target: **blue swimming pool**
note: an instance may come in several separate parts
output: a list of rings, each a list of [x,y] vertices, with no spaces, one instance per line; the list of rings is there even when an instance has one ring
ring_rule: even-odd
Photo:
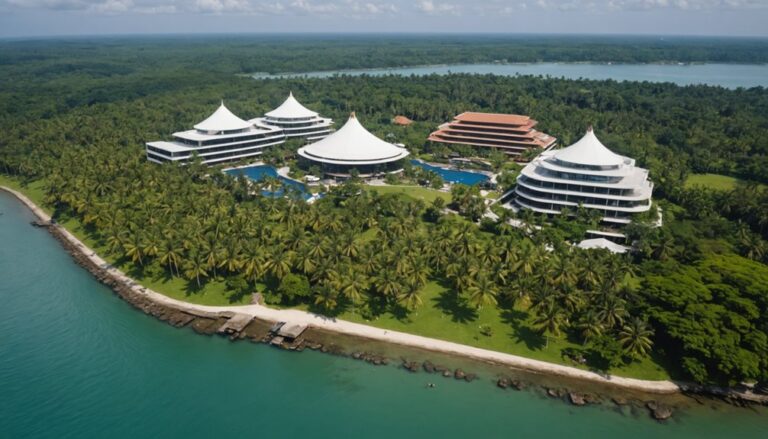
[[[312,195],[303,183],[279,175],[274,167],[266,165],[256,165],[247,167],[227,170],[225,172],[230,175],[236,176],[241,174],[254,181],[260,181],[267,177],[271,177],[279,179],[284,187],[275,191],[262,190],[262,195],[273,197],[281,197],[286,195],[286,189],[291,188],[305,200],[311,199]]]
[[[489,177],[483,174],[476,172],[453,170],[431,165],[420,160],[413,159],[415,160],[411,160],[411,164],[436,173],[442,177],[447,183],[458,183],[468,185],[482,184],[489,181]]]

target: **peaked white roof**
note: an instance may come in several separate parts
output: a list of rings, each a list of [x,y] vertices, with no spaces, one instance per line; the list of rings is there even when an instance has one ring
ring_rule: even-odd
[[[409,155],[408,151],[378,138],[363,127],[353,113],[343,127],[323,139],[299,149],[299,154],[311,159],[335,163],[354,162],[377,163],[384,163],[401,159]]]
[[[243,130],[251,127],[252,124],[234,115],[222,102],[220,106],[213,114],[203,121],[194,126],[195,129],[203,131],[224,131]]]
[[[294,118],[302,118],[315,117],[319,114],[310,110],[305,107],[294,98],[292,92],[289,92],[288,98],[277,108],[265,114],[267,117],[276,118],[285,118],[289,119]]]
[[[583,249],[607,249],[614,253],[625,253],[629,250],[627,247],[617,244],[611,241],[604,238],[595,238],[582,241],[576,246]]]
[[[566,162],[583,165],[604,166],[615,166],[620,165],[626,161],[624,157],[614,153],[604,146],[595,135],[591,127],[589,127],[585,135],[577,142],[563,149],[554,152],[553,156],[557,159]]]

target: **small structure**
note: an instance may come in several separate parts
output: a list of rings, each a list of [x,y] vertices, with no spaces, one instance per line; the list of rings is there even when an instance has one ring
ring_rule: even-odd
[[[393,124],[403,126],[407,126],[413,123],[413,120],[410,119],[405,116],[399,115],[398,115],[393,118]]]
[[[593,239],[587,239],[580,242],[577,246],[582,249],[605,249],[617,254],[622,254],[628,252],[629,248],[615,243],[607,239],[603,238],[595,238]]]
[[[278,331],[277,330],[277,335],[286,339],[291,340],[295,340],[307,329],[308,325],[304,324],[294,323],[287,323],[282,325]]]
[[[545,150],[554,147],[558,139],[534,129],[538,122],[527,116],[511,114],[482,113],[478,112],[464,112],[455,117],[453,121],[440,125],[437,130],[429,135],[428,140],[441,143],[456,144],[494,148],[509,155],[516,157],[529,149],[540,148]]]
[[[221,334],[238,334],[255,318],[251,315],[243,314],[238,314],[236,313],[219,328],[217,332]]]
[[[173,141],[156,141],[146,143],[146,154],[149,161],[157,163],[171,162],[186,163],[190,161],[194,155],[198,155],[204,164],[211,164],[242,159],[261,155],[265,148],[284,143],[286,138],[281,128],[246,121],[233,114],[222,102],[219,108],[206,119],[195,125],[193,130],[173,133]]]
[[[333,121],[329,118],[321,118],[318,113],[308,109],[295,99],[291,91],[288,97],[279,107],[267,113],[263,117],[252,120],[252,123],[281,128],[284,131],[286,138],[304,138],[310,142],[319,140],[331,133]]]
[[[650,210],[653,184],[648,177],[648,170],[635,166],[635,160],[613,153],[598,140],[590,126],[585,135],[576,143],[563,149],[546,151],[537,157],[523,169],[518,177],[512,201],[517,208],[529,209],[542,214],[556,215],[566,208],[575,211],[579,206],[598,211],[602,216],[602,222],[620,225],[630,223],[633,215]]]
[[[365,129],[360,123],[353,112],[344,126],[324,139],[298,149],[298,155],[307,163],[320,165],[324,174],[333,178],[349,178],[354,170],[358,171],[360,177],[372,177],[386,173],[402,172],[402,161],[410,154],[406,149],[380,139]]]

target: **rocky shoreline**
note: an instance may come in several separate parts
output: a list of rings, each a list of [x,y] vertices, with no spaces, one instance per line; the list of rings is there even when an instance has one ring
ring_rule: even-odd
[[[188,327],[200,334],[213,335],[218,333],[228,337],[231,341],[246,340],[256,343],[266,343],[285,349],[298,352],[307,349],[348,357],[377,366],[383,366],[395,363],[393,359],[379,352],[354,350],[350,351],[342,344],[327,339],[351,338],[350,334],[329,334],[319,328],[310,327],[295,339],[285,339],[278,337],[271,329],[275,322],[254,317],[250,318],[246,324],[236,330],[225,329],[230,321],[238,314],[232,310],[208,311],[157,300],[151,296],[137,291],[137,284],[110,272],[110,267],[97,264],[92,255],[87,254],[80,244],[76,244],[60,226],[48,222],[36,210],[36,206],[16,192],[0,187],[15,196],[32,210],[40,219],[32,225],[47,228],[50,234],[57,239],[78,264],[87,270],[98,280],[109,287],[122,299],[147,314],[178,328]],[[533,390],[552,398],[557,398],[576,406],[611,403],[618,407],[631,407],[633,412],[644,409],[655,419],[662,421],[670,418],[677,407],[672,403],[663,402],[663,393],[657,398],[651,398],[653,392],[646,393],[645,397],[631,398],[604,395],[551,385],[533,384],[524,380],[498,373],[492,381],[501,390]],[[434,363],[428,359],[421,361],[400,357],[397,362],[403,370],[413,373],[422,373],[471,382],[479,378],[477,373]],[[768,402],[768,398],[753,397],[727,389],[688,385],[678,385],[680,394],[714,397],[731,404],[742,406]],[[351,339],[347,345],[355,345]],[[499,367],[503,365],[485,362]],[[428,387],[433,387],[435,383],[428,383]]]

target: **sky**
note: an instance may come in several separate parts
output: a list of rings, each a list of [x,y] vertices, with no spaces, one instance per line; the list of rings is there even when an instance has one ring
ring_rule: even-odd
[[[63,35],[210,33],[382,32],[435,33],[526,33],[696,35],[768,36],[768,0],[0,0],[0,37],[54,36]]]

